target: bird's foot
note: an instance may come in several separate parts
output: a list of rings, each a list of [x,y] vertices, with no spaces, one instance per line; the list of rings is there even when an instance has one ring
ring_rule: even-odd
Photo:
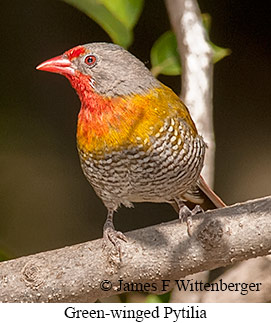
[[[179,218],[181,222],[182,223],[186,222],[187,224],[187,232],[189,236],[192,236],[192,216],[199,213],[204,212],[204,210],[199,206],[201,205],[196,205],[191,211],[186,205],[182,205],[179,210]]]
[[[117,254],[118,262],[122,262],[122,255],[121,240],[125,242],[127,242],[127,238],[126,237],[122,232],[118,231],[115,230],[114,226],[112,221],[106,221],[104,225],[103,232],[103,248],[104,250],[107,246],[108,247],[114,252],[112,253]],[[112,250],[112,247],[113,247],[114,250]]]

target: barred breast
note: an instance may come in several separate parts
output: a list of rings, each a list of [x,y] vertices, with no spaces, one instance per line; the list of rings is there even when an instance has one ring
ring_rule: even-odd
[[[172,117],[165,120],[164,124],[155,135],[152,136],[148,144],[143,142],[138,137],[138,144],[133,146],[123,147],[115,151],[104,151],[99,155],[94,156],[86,152],[79,150],[80,159],[82,168],[85,175],[97,194],[101,198],[108,209],[115,210],[122,204],[129,207],[132,202],[168,202],[180,197],[196,183],[202,169],[205,151],[205,144],[201,136],[193,134],[188,124],[178,117]]]

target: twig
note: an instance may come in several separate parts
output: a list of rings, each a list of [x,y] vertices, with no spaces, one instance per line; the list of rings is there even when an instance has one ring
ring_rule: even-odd
[[[130,288],[132,282],[142,286],[148,286],[157,285],[157,290],[150,290],[155,293],[161,293],[161,279],[167,279],[172,281],[170,287],[174,287],[173,280],[198,272],[232,264],[240,261],[271,253],[271,196],[220,209],[210,211],[204,214],[199,214],[193,218],[193,232],[192,237],[187,237],[186,225],[175,221],[146,228],[127,233],[128,242],[123,244],[123,262],[119,269],[114,264],[109,265],[107,257],[109,252],[102,249],[102,239],[24,257],[0,263],[0,301],[5,302],[91,302],[99,298],[110,296],[124,291],[117,291],[120,279],[129,284]],[[108,291],[103,291],[100,284],[104,280],[109,280],[112,284],[112,288]],[[104,287],[108,287],[111,283],[105,283]]]
[[[205,158],[205,165],[202,174],[208,184],[212,187],[214,179],[214,164],[215,144],[213,126],[213,107],[212,103],[213,85],[213,73],[212,50],[207,40],[207,36],[203,26],[200,11],[196,0],[165,0],[171,23],[176,35],[182,64],[182,86],[181,97],[188,107],[194,120],[199,132],[204,138],[208,146]]]

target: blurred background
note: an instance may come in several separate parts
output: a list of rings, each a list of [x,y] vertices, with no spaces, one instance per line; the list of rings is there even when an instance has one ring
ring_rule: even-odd
[[[79,99],[64,77],[36,71],[35,66],[43,61],[79,44],[97,41],[110,41],[109,36],[94,22],[81,12],[61,1],[53,0],[1,1],[1,29],[0,120],[0,249],[10,257],[16,257],[95,239],[101,237],[107,211],[82,174],[77,154],[75,137],[77,116],[80,106]],[[268,195],[271,191],[271,116],[270,109],[271,95],[270,86],[271,64],[271,32],[268,14],[267,2],[243,1],[215,1],[199,0],[201,11],[210,13],[212,18],[211,39],[215,44],[232,49],[232,54],[214,66],[214,120],[216,136],[216,162],[215,191],[229,204]],[[150,49],[157,38],[171,27],[163,0],[146,0],[143,12],[135,29],[134,41],[129,50],[149,66]],[[147,204],[136,204],[135,209],[121,208],[115,218],[115,226],[122,232],[178,218],[169,205]],[[179,77],[160,76],[159,79],[179,93],[181,86]]]

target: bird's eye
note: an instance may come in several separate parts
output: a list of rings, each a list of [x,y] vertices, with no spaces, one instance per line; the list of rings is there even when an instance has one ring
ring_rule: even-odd
[[[92,66],[94,65],[96,61],[96,57],[93,55],[89,55],[85,57],[85,60],[84,60],[87,65]]]

